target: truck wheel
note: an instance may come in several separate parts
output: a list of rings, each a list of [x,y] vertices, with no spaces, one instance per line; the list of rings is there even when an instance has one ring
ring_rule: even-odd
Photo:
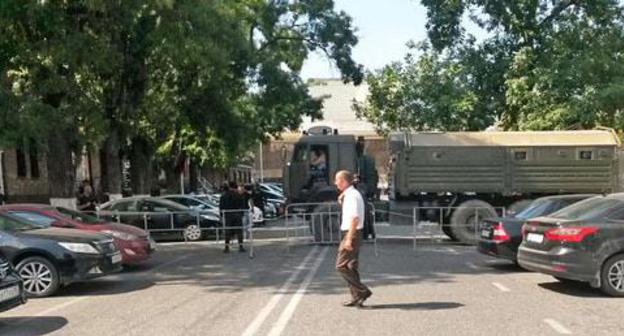
[[[601,290],[608,295],[616,297],[624,297],[624,254],[618,254],[607,260],[604,264],[601,271]]]
[[[524,200],[520,200],[513,203],[507,208],[506,213],[507,216],[512,216],[520,212],[529,206],[533,201],[534,200],[530,200],[526,199]]]
[[[340,218],[338,206],[332,203],[325,204],[321,204],[316,206],[310,214],[310,229],[315,243],[332,243],[340,241]]]
[[[451,230],[454,236],[462,243],[472,245],[476,244],[479,223],[484,219],[498,216],[495,210],[489,203],[479,200],[470,200],[461,204],[453,213],[451,217]]]
[[[449,237],[452,241],[458,241],[458,240],[452,232],[451,225],[449,224],[443,223],[442,225],[442,229],[443,233]]]

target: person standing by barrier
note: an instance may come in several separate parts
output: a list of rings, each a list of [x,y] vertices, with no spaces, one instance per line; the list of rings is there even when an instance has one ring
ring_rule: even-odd
[[[219,207],[221,214],[224,218],[226,227],[225,232],[225,244],[224,253],[229,253],[230,249],[229,246],[231,238],[236,235],[238,240],[240,252],[245,252],[243,244],[243,235],[242,224],[243,212],[246,208],[244,205],[245,201],[241,194],[238,192],[238,188],[236,182],[230,181],[227,188],[224,193],[220,198]]]
[[[96,211],[96,200],[95,195],[92,188],[89,180],[83,180],[78,192],[76,206],[79,211],[83,212],[92,213]]]
[[[353,185],[353,176],[351,172],[344,170],[337,172],[335,178],[335,183],[338,189],[341,193],[339,199],[342,208],[341,223],[341,231],[342,239],[338,249],[336,264],[336,270],[345,280],[348,284],[352,299],[342,304],[347,307],[362,307],[364,302],[373,294],[368,287],[361,283],[359,272],[358,273],[359,251],[362,240],[362,230],[364,225],[365,211],[365,206],[364,201],[360,193]]]

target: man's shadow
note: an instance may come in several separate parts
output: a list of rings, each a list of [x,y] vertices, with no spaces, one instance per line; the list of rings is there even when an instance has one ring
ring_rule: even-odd
[[[461,308],[464,304],[453,302],[423,302],[421,303],[400,303],[388,304],[368,305],[364,306],[364,309],[375,310],[393,309],[404,310],[445,310]]]

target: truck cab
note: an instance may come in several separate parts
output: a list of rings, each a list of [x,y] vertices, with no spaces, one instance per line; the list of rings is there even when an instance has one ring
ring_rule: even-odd
[[[337,191],[333,183],[333,176],[340,170],[356,171],[357,159],[356,146],[357,142],[354,136],[346,135],[338,135],[333,133],[319,135],[311,134],[303,135],[294,147],[293,156],[284,169],[285,193],[290,203],[309,202],[322,202],[336,199]]]

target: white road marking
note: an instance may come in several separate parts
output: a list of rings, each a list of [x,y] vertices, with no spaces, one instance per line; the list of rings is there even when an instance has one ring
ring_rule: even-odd
[[[262,325],[268,316],[275,308],[288,289],[295,280],[304,269],[318,249],[318,246],[315,246],[308,254],[302,262],[298,266],[295,271],[287,280],[280,289],[271,299],[267,304],[258,314],[254,320],[249,325],[241,335],[244,336],[250,336],[255,335]]]
[[[449,248],[444,249],[449,253],[453,254],[454,255],[459,255],[459,252],[454,249],[449,247]]]
[[[466,265],[470,268],[474,270],[478,270],[482,269],[482,268],[478,266],[471,262],[466,262]]]
[[[292,317],[307,288],[311,282],[318,270],[329,248],[325,248],[319,255],[314,265],[308,274],[306,278],[297,291],[293,296],[291,300],[285,309],[280,316],[278,320],[270,331],[268,335],[271,336],[277,336],[281,335],[289,321]]]
[[[493,282],[492,281],[492,285],[499,289],[500,291],[505,292],[510,292],[510,289],[499,283]]]
[[[549,319],[544,319],[543,322],[547,324],[554,330],[558,333],[561,334],[568,335],[572,334],[572,332],[566,328],[556,320],[548,318]]]

